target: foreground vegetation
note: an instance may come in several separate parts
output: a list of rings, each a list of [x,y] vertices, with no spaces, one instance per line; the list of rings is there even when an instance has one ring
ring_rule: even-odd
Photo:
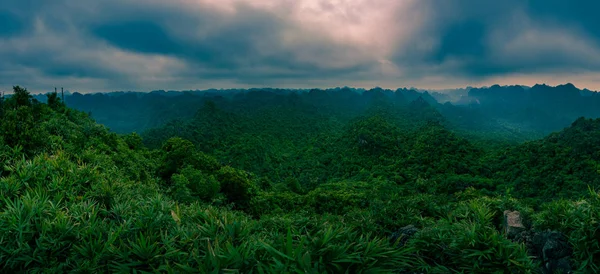
[[[578,119],[570,127],[539,140],[512,146],[493,146],[486,142],[468,140],[460,136],[426,100],[387,100],[375,91],[361,109],[347,108],[348,102],[309,106],[295,95],[245,94],[244,109],[228,105],[227,101],[206,103],[191,120],[175,121],[143,134],[118,135],[96,123],[86,114],[66,107],[55,94],[48,95],[47,104],[40,103],[18,86],[13,96],[0,101],[0,197],[0,269],[9,273],[28,271],[43,273],[81,272],[254,273],[531,273],[552,270],[548,247],[538,248],[540,238],[550,231],[566,239],[569,264],[580,273],[600,272],[600,195],[595,189],[600,183],[600,120]],[[509,237],[503,230],[503,211],[520,211],[526,228],[520,237]]]

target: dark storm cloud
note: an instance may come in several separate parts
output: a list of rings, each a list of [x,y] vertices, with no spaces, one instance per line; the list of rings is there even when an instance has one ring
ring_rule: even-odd
[[[124,49],[146,53],[168,54],[180,51],[179,44],[159,25],[153,22],[136,21],[138,22],[115,23],[111,22],[94,28],[93,32],[96,36]]]
[[[127,69],[126,73],[119,69],[119,65],[110,66],[112,56],[97,56],[117,51],[138,56],[164,56],[170,58],[170,63],[176,63],[178,71],[163,71],[164,75],[176,73],[178,81],[190,81],[218,79],[230,79],[235,82],[276,82],[278,77],[304,78],[346,77],[346,73],[372,68],[378,61],[360,62],[341,67],[331,65],[327,62],[342,53],[352,55],[352,46],[332,41],[327,37],[318,33],[311,34],[311,39],[304,39],[299,43],[284,43],[285,35],[289,33],[300,32],[299,28],[291,23],[283,16],[253,7],[242,2],[234,4],[234,13],[224,13],[207,6],[172,5],[157,1],[55,1],[51,6],[45,1],[30,0],[22,2],[8,0],[9,12],[28,12],[28,21],[23,23],[20,16],[6,17],[13,29],[2,31],[13,36],[23,31],[22,25],[32,26],[28,37],[19,40],[13,37],[0,43],[0,54],[7,55],[4,59],[15,67],[34,69],[39,77],[67,77],[104,79],[114,85],[126,80],[127,72],[132,79],[137,77],[135,68]],[[145,69],[153,65],[148,62],[138,70],[141,77]],[[2,85],[10,79],[0,79]]]
[[[81,89],[144,89],[194,87],[206,83],[277,86],[281,81],[302,85],[313,82],[329,85],[359,84],[363,81],[384,81],[400,85],[411,83],[428,84],[425,79],[433,77],[439,81],[460,79],[465,83],[518,73],[534,75],[568,72],[600,72],[600,18],[594,15],[600,4],[592,1],[530,0],[526,1],[426,0],[347,0],[339,1],[309,0],[287,1],[252,0],[190,1],[126,0],[82,1],[5,0],[0,8],[0,87],[5,88],[18,83],[42,90],[57,83],[77,83]]]
[[[316,76],[353,70],[364,66],[356,66],[340,69],[328,69],[326,65],[307,61],[297,56],[300,50],[316,56],[335,56],[337,52],[348,51],[349,46],[332,42],[316,33],[310,42],[294,46],[281,43],[286,31],[294,31],[295,26],[274,14],[239,4],[236,8],[236,13],[228,16],[216,15],[211,10],[197,11],[192,14],[186,14],[181,11],[168,13],[163,12],[155,15],[143,15],[137,18],[116,19],[92,25],[90,31],[94,36],[122,49],[136,52],[167,55],[185,60],[193,66],[209,67],[215,69],[227,69],[232,76],[239,77],[252,73],[252,78],[272,78],[284,75],[286,73],[257,75],[245,70],[261,71],[262,67],[285,70],[295,70],[297,75],[308,76]]]
[[[22,19],[16,14],[10,11],[0,9],[0,38],[10,37],[11,36],[20,34],[26,29],[26,25],[23,19]]]
[[[530,0],[525,2],[527,3],[527,10],[532,17],[538,20],[550,23],[557,24],[570,25],[579,28],[589,34],[594,39],[599,42],[600,38],[600,16],[598,16],[598,12],[600,9],[600,2],[592,0],[567,1],[561,0]]]
[[[426,6],[430,16],[414,40],[418,43],[422,40],[428,39],[435,41],[430,48],[415,50],[416,46],[399,49],[394,59],[399,63],[408,63],[422,69],[412,72],[416,74],[432,73],[478,79],[505,74],[554,72],[580,70],[585,71],[600,71],[598,51],[600,36],[600,18],[595,13],[600,7],[600,2],[592,1],[562,1],[558,0],[546,1],[535,0],[525,1],[485,1],[469,0],[429,1],[425,0],[420,3]]]

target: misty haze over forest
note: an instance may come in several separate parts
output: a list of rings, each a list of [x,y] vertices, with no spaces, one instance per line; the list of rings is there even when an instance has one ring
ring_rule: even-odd
[[[367,107],[374,98],[387,98],[390,104],[407,104],[421,97],[458,129],[472,131],[494,131],[502,138],[507,138],[513,141],[521,141],[542,136],[569,126],[578,117],[600,118],[600,94],[586,89],[579,89],[570,83],[553,87],[541,84],[532,87],[522,86],[498,86],[431,91],[404,88],[393,90],[374,88],[369,90],[352,88],[312,89],[219,89],[184,91],[153,91],[149,93],[137,92],[117,92],[85,94],[67,92],[65,100],[69,106],[82,111],[91,113],[93,118],[119,133],[137,132],[141,133],[150,128],[160,126],[171,120],[191,118],[205,101],[213,101],[225,108],[242,107],[252,107],[246,100],[265,100],[269,97],[298,95],[305,107],[333,107],[345,96],[353,97],[357,101],[347,107],[353,107],[357,110]],[[40,93],[39,100],[44,101],[46,96]]]

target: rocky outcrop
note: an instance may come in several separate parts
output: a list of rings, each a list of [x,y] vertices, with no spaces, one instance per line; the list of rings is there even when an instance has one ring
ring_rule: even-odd
[[[533,246],[535,254],[542,261],[543,273],[571,273],[571,269],[569,260],[573,252],[566,236],[560,232],[552,231],[543,232],[534,234],[533,239]]]
[[[572,273],[570,262],[570,258],[573,252],[566,236],[560,232],[552,231],[537,232],[533,230],[528,230],[523,224],[523,220],[519,211],[504,211],[504,231],[508,239],[525,244],[530,255],[536,258],[541,263],[541,273],[545,274],[562,273]]]
[[[511,211],[507,210],[505,211],[504,212],[504,231],[506,234],[508,238],[513,238],[517,236],[519,234],[526,230],[525,226],[523,225],[523,221],[521,215],[519,211]]]

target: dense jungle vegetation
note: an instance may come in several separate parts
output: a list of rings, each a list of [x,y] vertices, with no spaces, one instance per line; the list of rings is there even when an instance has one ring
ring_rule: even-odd
[[[63,273],[143,272],[176,273],[550,273],[557,271],[594,274],[600,271],[600,120],[582,117],[597,117],[593,106],[600,96],[585,94],[587,105],[563,111],[550,111],[561,102],[576,102],[585,96],[565,85],[545,102],[536,100],[547,87],[540,85],[524,91],[528,99],[494,100],[492,89],[518,89],[514,86],[471,90],[479,104],[438,103],[433,95],[412,90],[357,90],[349,88],[301,91],[261,89],[228,92],[124,94],[72,95],[62,101],[56,93],[34,98],[26,89],[14,86],[14,95],[0,99],[0,268],[2,272]],[[519,211],[523,223],[516,232],[503,225],[506,211]],[[116,132],[92,119],[96,114],[118,126]],[[118,112],[129,105],[129,112]]]

